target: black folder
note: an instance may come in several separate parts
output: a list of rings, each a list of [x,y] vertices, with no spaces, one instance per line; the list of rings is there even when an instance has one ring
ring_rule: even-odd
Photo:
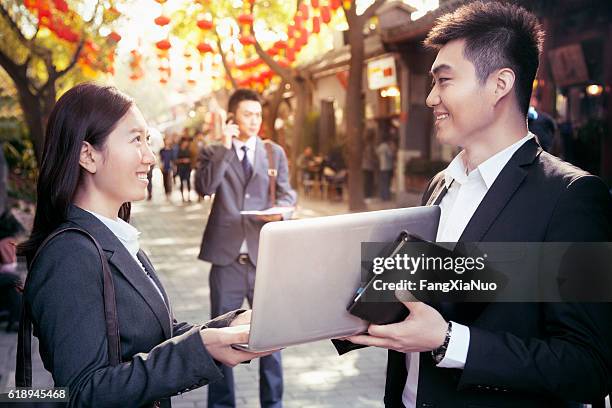
[[[348,312],[355,316],[371,323],[382,325],[402,321],[408,316],[409,311],[400,301],[396,300],[395,302],[385,301],[363,301],[363,295],[373,290],[372,286],[375,279],[379,278],[379,276],[371,273],[366,284],[358,289],[354,298],[347,308]],[[393,257],[408,242],[426,242],[419,237],[404,230],[400,232],[396,239],[389,245],[384,248],[379,255],[381,257]],[[371,272],[372,270],[371,264],[366,268]]]

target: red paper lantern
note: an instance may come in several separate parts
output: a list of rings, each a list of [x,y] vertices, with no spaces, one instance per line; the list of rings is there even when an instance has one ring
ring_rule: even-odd
[[[210,53],[208,52],[213,52],[213,49],[211,45],[205,42],[201,42],[196,47],[201,54]]]
[[[114,31],[113,31],[106,37],[110,40],[115,43],[117,43],[122,39],[121,35]]]
[[[51,19],[51,11],[47,8],[39,8],[38,11],[38,16],[39,20],[46,19]],[[43,24],[45,25],[49,24],[47,23],[48,24]]]
[[[154,0],[160,4],[164,4],[167,0]]]
[[[300,31],[300,35],[299,40],[301,41],[302,45],[306,45],[308,41],[308,37],[309,35],[308,31],[304,28],[303,27]]]
[[[170,23],[170,18],[164,15],[161,15],[154,19],[155,24],[159,26],[164,26]]]
[[[329,24],[331,20],[331,15],[329,7],[325,6],[324,6],[320,9],[321,17],[322,20],[325,24]]]
[[[341,0],[330,0],[330,6],[332,10],[336,10],[341,7]]]
[[[312,7],[316,9],[319,8],[319,0],[311,0],[311,3]]]
[[[287,42],[282,40],[281,40],[274,42],[274,47],[280,50],[281,49],[285,49],[287,46]]]
[[[317,33],[316,34],[320,33],[320,21],[319,17],[315,16],[312,21],[313,31],[313,33]]]
[[[155,44],[157,48],[164,51],[169,49],[171,48],[171,44],[168,40],[164,39],[159,41]]]
[[[205,30],[209,30],[213,28],[213,21],[205,18],[202,19],[200,19],[197,21],[197,25],[200,29]]]
[[[293,38],[295,36],[296,28],[295,26],[290,24],[288,27],[287,31],[287,35],[289,38]]]
[[[107,9],[107,11],[115,16],[119,16],[121,14],[115,7],[111,7]]]
[[[309,18],[309,11],[308,7],[306,3],[301,3],[299,7],[299,11],[303,19],[306,20]]]
[[[251,14],[240,14],[237,19],[239,23],[239,24],[246,25],[252,25],[254,21],[254,16]]]
[[[251,35],[241,35],[239,39],[240,43],[244,46],[250,45],[254,45],[256,43],[255,38]]]
[[[169,81],[165,78],[160,78],[159,81],[161,84],[167,84],[168,82]]]
[[[68,6],[65,0],[53,0],[54,5],[57,10],[61,12],[67,12],[68,10]]]
[[[302,24],[303,22],[302,17],[296,14],[294,18],[294,24],[296,29],[298,30],[302,28]]]
[[[287,48],[286,53],[286,57],[288,61],[293,62],[295,61],[295,49],[293,48]]]

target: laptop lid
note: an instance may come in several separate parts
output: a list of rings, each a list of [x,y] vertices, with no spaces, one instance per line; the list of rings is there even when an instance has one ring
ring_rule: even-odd
[[[320,340],[351,335],[365,331],[368,323],[348,313],[346,309],[360,284],[361,274],[361,242],[392,242],[403,229],[428,240],[435,241],[440,214],[439,206],[427,206],[378,211],[269,223],[261,229],[251,326],[248,348],[253,351],[265,351]]]

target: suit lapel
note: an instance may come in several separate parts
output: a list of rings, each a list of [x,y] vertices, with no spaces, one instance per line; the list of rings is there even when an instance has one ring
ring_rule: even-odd
[[[160,290],[162,294],[163,298],[168,310],[170,309],[169,305],[169,300],[166,293],[164,288],[161,282],[156,274],[155,270],[150,260],[146,254],[143,250],[138,250],[137,257],[140,261],[153,280]]]
[[[510,200],[523,181],[527,174],[527,171],[524,166],[531,164],[542,151],[539,147],[535,139],[530,139],[522,146],[517,151],[502,170],[493,184],[479,205],[460,237],[458,241],[471,242],[479,242],[489,229],[500,213]]]
[[[171,336],[171,325],[168,310],[151,282],[144,272],[115,235],[103,223],[90,213],[75,206],[70,206],[68,213],[67,220],[79,226],[89,232],[98,242],[105,252],[108,260],[125,278],[132,286],[137,293],[142,297],[156,317],[167,339]]]
[[[253,180],[256,177],[261,177],[268,178],[268,160],[266,151],[262,141],[259,137],[257,137],[256,144],[255,152],[254,168],[254,173],[249,182]]]
[[[145,301],[148,305],[156,317],[167,339],[171,337],[171,328],[168,310],[151,282],[144,272],[128,252],[125,248],[117,248],[109,258],[109,262],[114,265]]]

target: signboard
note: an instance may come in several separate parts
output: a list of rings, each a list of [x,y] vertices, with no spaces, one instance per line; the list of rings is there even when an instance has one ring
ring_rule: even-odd
[[[378,59],[368,62],[367,69],[368,86],[370,90],[375,90],[392,86],[397,85],[395,58],[392,56],[388,56],[383,58]]]
[[[578,44],[557,48],[549,52],[549,56],[553,75],[555,81],[558,86],[564,86],[583,83],[589,80],[588,73],[581,46]]]

